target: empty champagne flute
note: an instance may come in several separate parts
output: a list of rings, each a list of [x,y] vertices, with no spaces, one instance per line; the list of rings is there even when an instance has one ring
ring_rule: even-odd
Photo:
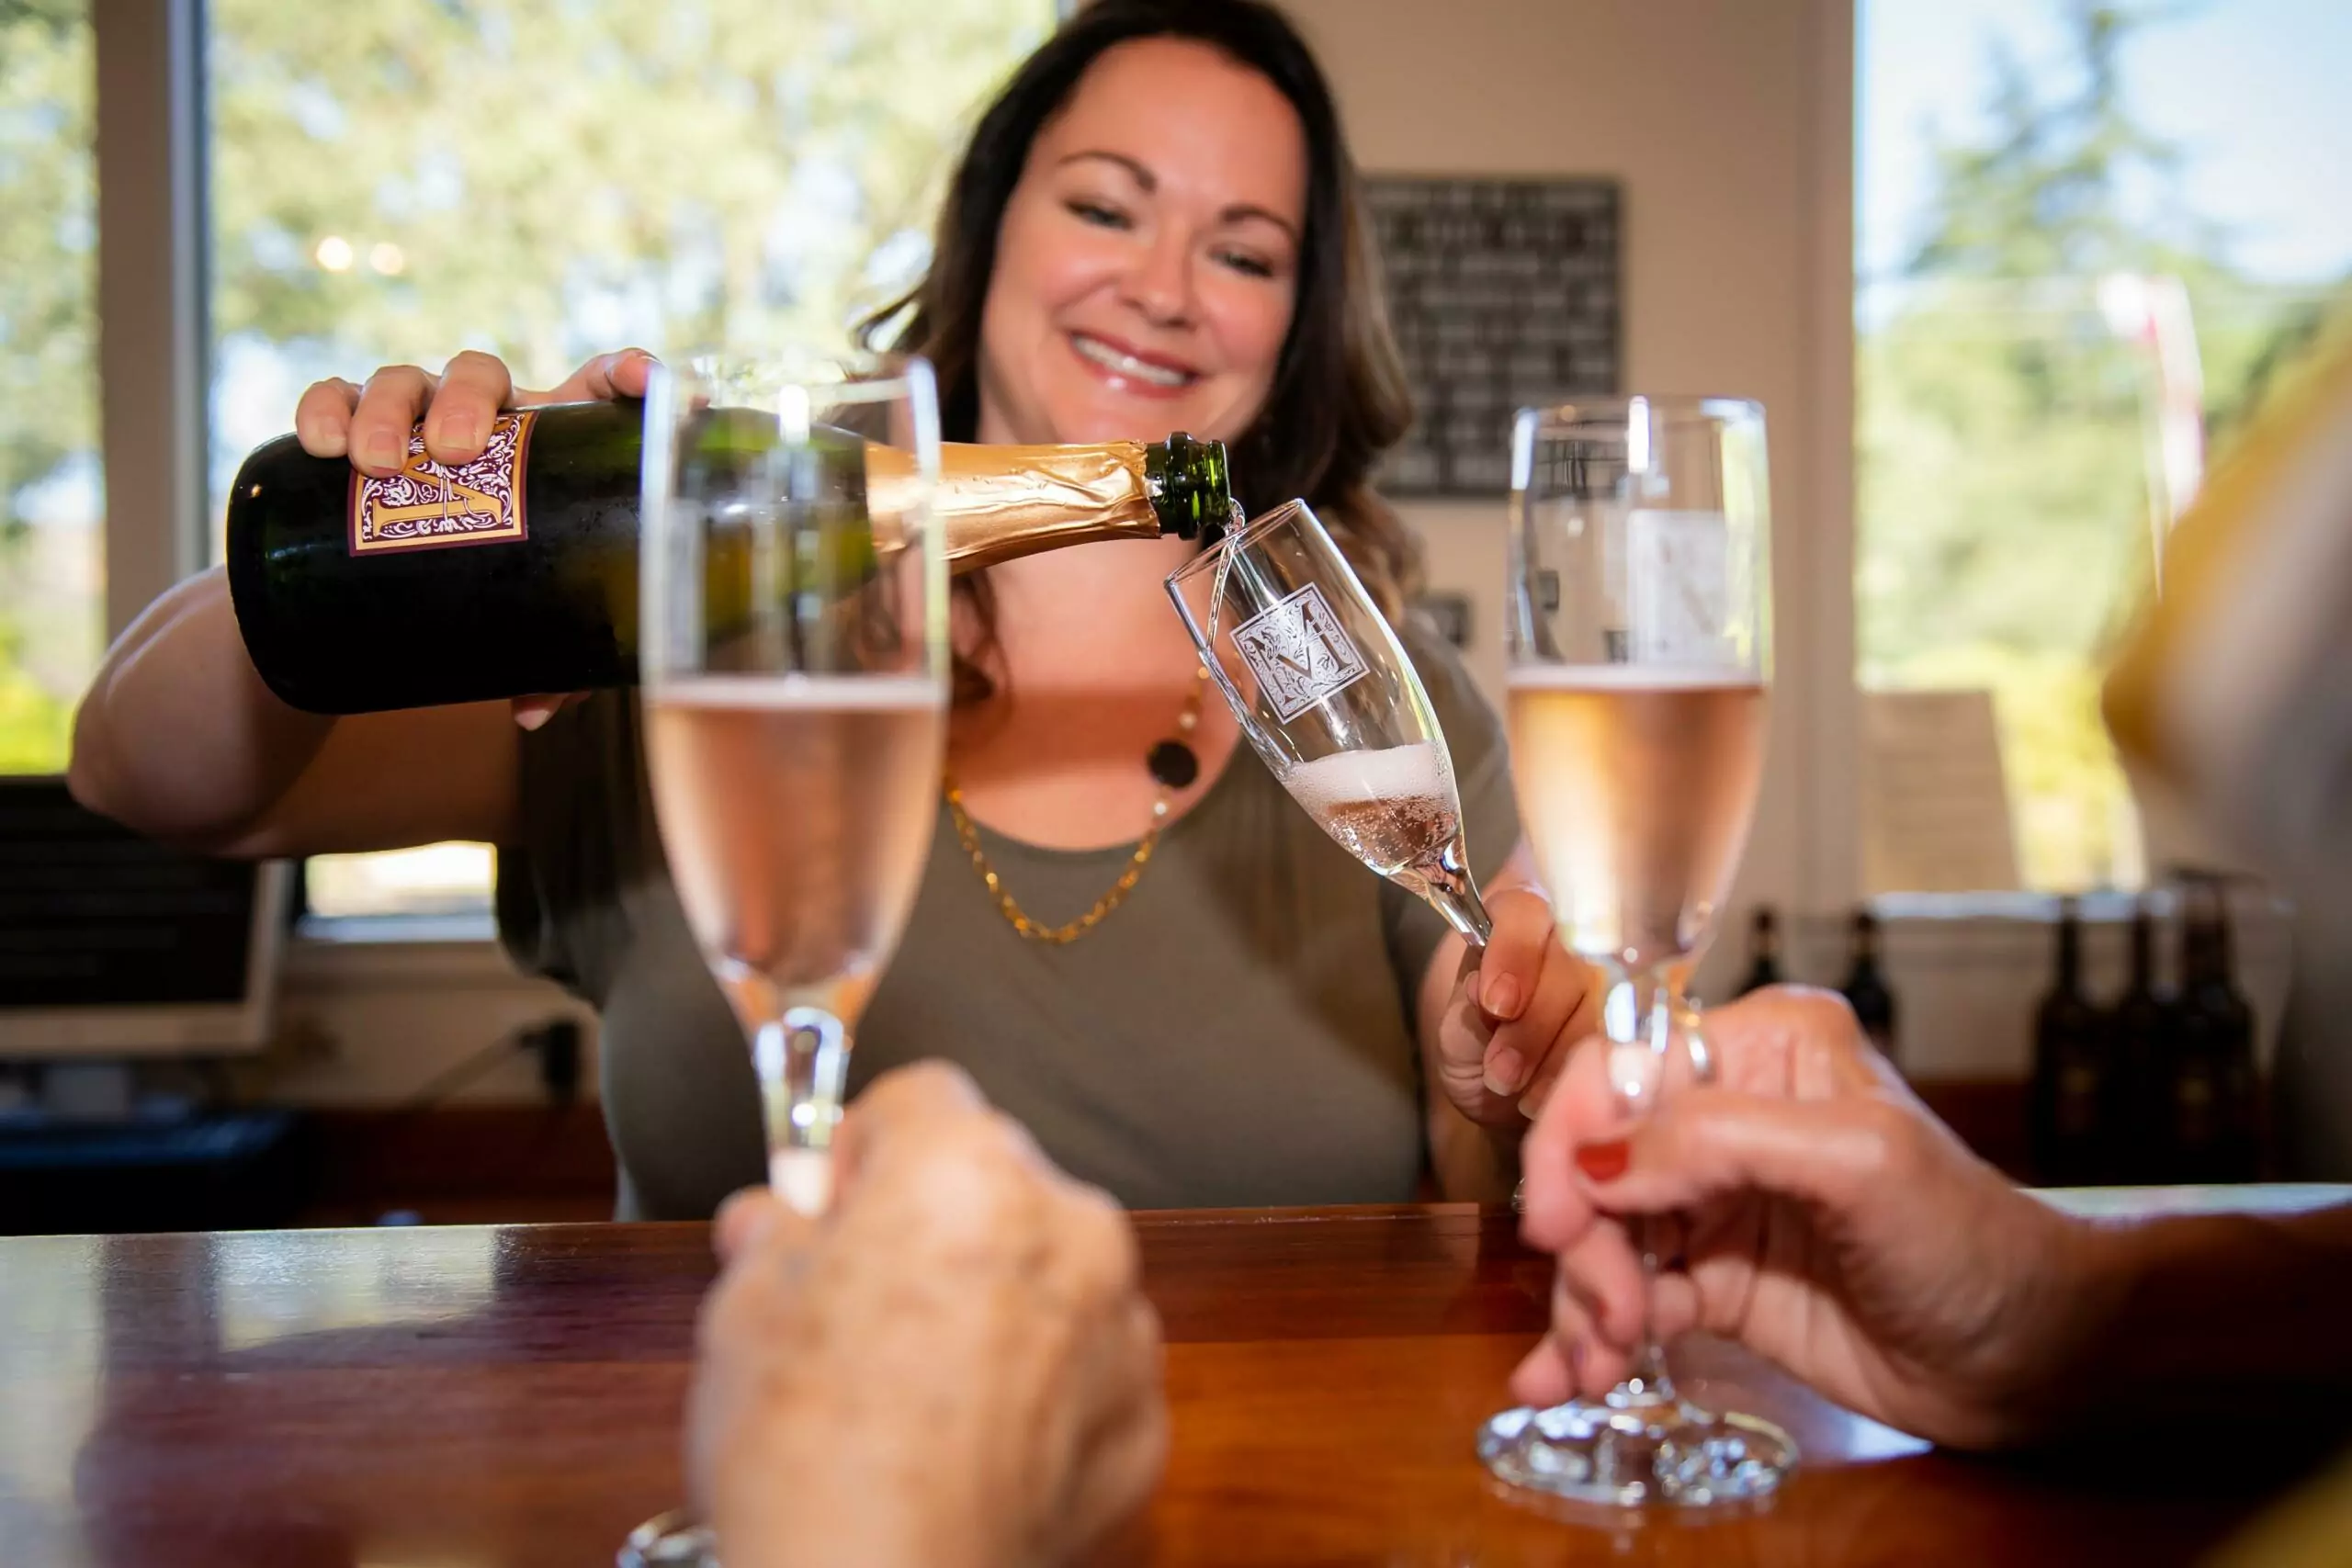
[[[1741,400],[1633,397],[1521,412],[1514,425],[1507,613],[1509,723],[1516,797],[1566,947],[1600,971],[1611,1085],[1626,1117],[1645,1115],[1668,1084],[1707,1076],[1702,1024],[1683,986],[1709,940],[1745,847],[1762,768],[1770,662],[1769,484],[1763,409]],[[1510,1410],[1488,1420],[1477,1444],[1487,1468],[1507,1482],[1587,1504],[1713,1506],[1769,1495],[1797,1462],[1787,1434],[1754,1416],[1703,1412],[1678,1393],[1655,1337],[1647,1337],[1628,1378],[1599,1402]],[[1644,1266],[1657,1268],[1644,1234]]]
[[[1335,841],[1373,870],[1421,897],[1474,945],[1484,945],[1491,925],[1470,871],[1455,779],[1444,736],[1419,679],[1392,628],[1328,532],[1304,501],[1292,501],[1241,526],[1168,576],[1166,589],[1251,745],[1293,797]]]
[[[763,1098],[772,1186],[798,1210],[820,1212],[831,1197],[831,1152],[855,1022],[899,936],[929,850],[944,741],[949,670],[946,558],[928,508],[940,453],[931,367],[915,357],[821,355],[792,352],[713,355],[655,369],[647,399],[640,544],[640,669],[649,773],[663,848],[695,939],[746,1035]],[[711,1543],[693,1521],[667,1515],[632,1535],[622,1562],[705,1564]]]

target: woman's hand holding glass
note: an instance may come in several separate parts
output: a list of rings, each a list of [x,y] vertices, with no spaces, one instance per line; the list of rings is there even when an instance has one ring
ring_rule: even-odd
[[[1552,905],[1532,886],[1502,886],[1485,900],[1493,929],[1486,947],[1466,949],[1441,1017],[1432,1066],[1446,1100],[1467,1120],[1489,1129],[1523,1130],[1564,1070],[1575,1043],[1598,1030],[1600,993],[1589,967],[1566,951],[1558,940]]]
[[[1516,1372],[1514,1393],[1533,1405],[1601,1394],[1627,1372],[1647,1325],[1663,1341],[1696,1328],[1734,1339],[1766,1356],[1838,1403],[1905,1430],[1954,1446],[1982,1448],[2019,1440],[2040,1428],[2067,1387],[2063,1374],[2114,1305],[2098,1285],[2100,1233],[2023,1194],[1935,1120],[1864,1039],[1844,1001],[1827,993],[1776,987],[1706,1014],[1713,1081],[1690,1083],[1686,1062],[1646,1117],[1629,1123],[1610,1085],[1605,1042],[1575,1051],[1524,1146],[1526,1239],[1558,1256],[1551,1334]],[[1645,1218],[1661,1269],[1645,1280],[1633,1225]]]

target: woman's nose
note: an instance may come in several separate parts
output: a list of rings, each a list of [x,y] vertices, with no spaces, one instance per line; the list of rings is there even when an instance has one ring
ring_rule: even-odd
[[[1190,248],[1175,236],[1158,237],[1139,253],[1126,277],[1128,297],[1154,325],[1182,325],[1190,323],[1194,310]]]

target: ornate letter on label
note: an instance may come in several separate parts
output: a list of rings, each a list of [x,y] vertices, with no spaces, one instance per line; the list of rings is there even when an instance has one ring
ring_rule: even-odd
[[[1309,583],[1233,629],[1232,637],[1280,717],[1285,722],[1362,678],[1369,668],[1314,583]]]
[[[523,494],[525,459],[535,413],[524,411],[499,416],[481,457],[469,463],[447,467],[426,457],[421,433],[411,432],[408,457],[400,472],[385,479],[354,473],[351,492],[349,548],[356,555],[519,540],[528,536]]]

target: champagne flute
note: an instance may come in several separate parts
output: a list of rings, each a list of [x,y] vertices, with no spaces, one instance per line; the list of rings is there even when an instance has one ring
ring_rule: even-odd
[[[1484,946],[1491,925],[1470,871],[1453,767],[1436,714],[1395,632],[1323,525],[1304,501],[1292,501],[1241,526],[1168,576],[1169,594],[1254,750],[1308,816],[1355,859],[1423,899],[1474,945]]]
[[[1517,797],[1565,945],[1601,973],[1611,1082],[1625,1116],[1645,1115],[1668,1082],[1707,1077],[1702,1028],[1684,985],[1710,937],[1745,846],[1761,773],[1770,666],[1769,488],[1763,409],[1741,400],[1636,397],[1520,412],[1513,433],[1509,581],[1509,724]],[[1769,1495],[1797,1461],[1786,1433],[1751,1416],[1708,1414],[1679,1396],[1654,1337],[1646,1336],[1629,1377],[1600,1401],[1498,1414],[1480,1432],[1480,1457],[1504,1481],[1587,1504],[1715,1506]],[[1644,1266],[1657,1268],[1645,1233]]]
[[[643,468],[640,671],[652,797],[667,859],[696,942],[747,1036],[763,1097],[771,1185],[805,1213],[825,1208],[853,1030],[909,914],[929,849],[944,741],[950,656],[945,554],[928,509],[940,456],[932,369],[918,357],[718,353],[655,369],[648,393]],[[707,1563],[711,1543],[691,1521],[667,1515],[633,1534],[622,1562]],[[904,458],[874,462],[868,448],[895,448]]]

